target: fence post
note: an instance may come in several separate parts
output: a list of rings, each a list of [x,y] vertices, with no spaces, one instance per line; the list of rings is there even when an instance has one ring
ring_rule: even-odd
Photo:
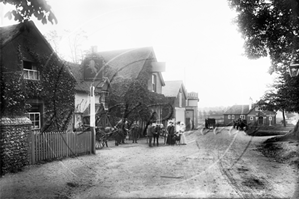
[[[31,164],[35,164],[35,138],[34,131],[31,131],[30,134],[31,148],[30,146],[31,152]]]

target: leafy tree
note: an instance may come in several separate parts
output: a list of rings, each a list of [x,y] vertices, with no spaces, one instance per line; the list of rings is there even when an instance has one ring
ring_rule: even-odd
[[[0,0],[1,3],[6,4],[10,4],[16,7],[15,8],[15,9],[11,11],[7,12],[5,16],[9,18],[11,20],[13,16],[15,21],[22,22],[26,20],[29,20],[32,16],[33,15],[34,16],[44,24],[48,22],[55,23],[57,23],[57,20],[55,16],[51,10],[51,6],[48,4],[46,0]]]
[[[269,71],[272,72],[278,68],[287,67],[291,61],[292,57],[299,54],[299,0],[229,0],[230,5],[237,13],[236,23],[237,23],[245,41],[244,45],[246,54],[250,58],[257,58],[264,57],[269,55],[272,62],[272,66]]]
[[[299,0],[228,0],[229,6],[237,12],[236,22],[245,41],[244,46],[246,55],[250,58],[257,58],[269,56],[272,62],[272,66],[270,68],[270,73],[277,71],[282,72],[287,70],[289,65],[294,58],[299,59]],[[284,90],[278,90],[277,94],[284,96]],[[294,88],[289,87],[288,89],[298,89],[299,85],[292,85],[296,87]],[[282,85],[291,86],[288,82],[286,82]],[[298,132],[298,128],[295,128],[294,131]],[[293,98],[294,101],[297,101],[297,98]]]

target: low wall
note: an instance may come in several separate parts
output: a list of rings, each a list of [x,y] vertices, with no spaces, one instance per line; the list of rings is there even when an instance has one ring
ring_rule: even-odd
[[[5,173],[14,172],[20,171],[24,166],[29,164],[29,156],[28,158],[29,144],[28,140],[31,130],[31,121],[26,117],[18,117],[12,118],[2,117],[0,121],[0,175],[4,175]]]

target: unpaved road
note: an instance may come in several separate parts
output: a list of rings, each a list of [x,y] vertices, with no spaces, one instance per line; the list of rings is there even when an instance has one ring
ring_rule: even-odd
[[[137,145],[129,142],[116,148],[111,141],[108,148],[97,151],[97,155],[91,155],[54,162],[30,167],[19,173],[6,175],[0,179],[0,198],[72,198],[76,199],[89,198],[146,198],[150,197],[165,198],[290,198],[295,195],[298,184],[298,169],[289,164],[276,162],[262,155],[256,147],[269,137],[254,137],[246,136],[243,132],[234,130],[230,132],[228,128],[224,128],[221,132],[208,131],[202,134],[200,130],[186,132],[188,145],[148,147],[145,139],[139,140]]]

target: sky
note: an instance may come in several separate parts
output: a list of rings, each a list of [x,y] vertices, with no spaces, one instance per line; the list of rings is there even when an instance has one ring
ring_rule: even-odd
[[[248,104],[250,96],[255,103],[262,96],[274,79],[268,72],[271,63],[268,57],[250,61],[244,54],[242,35],[238,31],[237,24],[233,23],[236,13],[229,8],[226,0],[205,1],[201,0],[66,0],[62,1],[47,0],[58,20],[58,24],[50,24],[44,25],[33,19],[36,25],[44,36],[55,29],[62,37],[59,43],[59,50],[67,60],[70,52],[68,40],[82,30],[87,37],[81,44],[81,49],[88,49],[92,46],[97,46],[98,51],[125,49],[153,46],[158,62],[166,62],[166,71],[162,73],[165,81],[176,80],[182,80],[187,92],[197,92],[199,97],[199,107],[229,106],[236,104]],[[0,25],[9,25],[17,22],[4,18]],[[11,8],[8,6],[1,6],[0,11],[3,15]]]

